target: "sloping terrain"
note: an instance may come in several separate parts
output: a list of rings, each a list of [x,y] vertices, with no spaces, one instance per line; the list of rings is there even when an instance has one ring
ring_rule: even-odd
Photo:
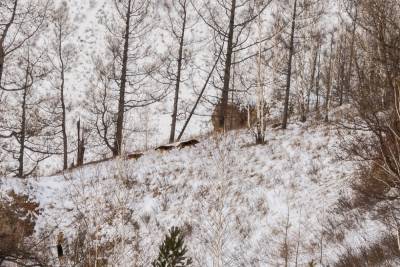
[[[75,254],[78,240],[80,249],[86,248],[94,258],[107,259],[108,264],[116,266],[131,266],[132,261],[139,266],[149,266],[157,254],[158,246],[168,229],[173,226],[184,227],[189,253],[193,257],[195,266],[284,266],[286,260],[290,266],[307,266],[311,263],[327,265],[336,262],[339,256],[349,248],[355,249],[370,238],[374,239],[382,235],[379,225],[371,220],[360,221],[358,225],[347,229],[335,224],[334,213],[338,199],[349,193],[353,164],[337,160],[337,146],[339,138],[334,126],[290,125],[289,130],[268,129],[267,144],[255,146],[251,135],[247,132],[232,132],[225,136],[212,136],[205,138],[194,147],[166,152],[148,151],[140,159],[127,161],[117,160],[89,166],[58,176],[31,178],[27,180],[3,179],[1,190],[3,195],[11,190],[29,195],[40,203],[41,213],[38,217],[35,228],[37,237],[50,235],[49,244],[51,253],[56,256],[55,243],[56,237],[61,231],[65,237],[64,245],[71,256]]]

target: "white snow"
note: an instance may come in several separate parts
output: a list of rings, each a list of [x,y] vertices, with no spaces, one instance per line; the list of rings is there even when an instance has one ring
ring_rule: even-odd
[[[158,246],[168,229],[173,226],[182,226],[192,228],[185,241],[196,266],[212,266],[218,262],[223,266],[274,266],[283,264],[282,249],[284,245],[286,226],[288,230],[287,241],[289,249],[289,261],[293,264],[295,260],[297,244],[299,244],[298,266],[306,266],[312,260],[319,263],[321,236],[323,243],[323,263],[332,263],[348,243],[357,248],[366,237],[374,238],[380,235],[378,222],[364,221],[358,229],[349,230],[342,244],[331,242],[334,238],[328,235],[329,221],[334,216],[333,211],[340,196],[348,192],[353,168],[352,163],[338,161],[336,146],[338,142],[337,130],[331,126],[315,126],[307,124],[292,124],[287,131],[268,129],[267,145],[254,146],[252,136],[245,131],[231,132],[226,136],[210,136],[194,147],[166,152],[147,151],[141,159],[129,161],[116,160],[86,167],[58,176],[32,178],[25,180],[4,179],[0,189],[5,192],[11,189],[29,194],[39,202],[42,212],[38,218],[36,227],[37,235],[44,232],[63,232],[70,243],[77,234],[83,219],[88,230],[102,242],[113,241],[117,242],[111,258],[121,266],[128,266],[130,261],[138,261],[140,266],[148,266],[157,254]],[[133,245],[136,241],[139,245],[140,251]]]

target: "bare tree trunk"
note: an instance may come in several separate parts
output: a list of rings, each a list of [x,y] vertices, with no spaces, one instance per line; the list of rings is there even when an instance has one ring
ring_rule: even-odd
[[[124,46],[122,62],[122,67],[120,83],[120,87],[118,107],[117,122],[116,128],[115,141],[113,151],[113,156],[118,156],[122,154],[123,130],[124,119],[125,107],[125,96],[127,77],[128,50],[129,50],[130,26],[131,8],[131,4],[132,0],[129,0],[126,14],[125,29],[124,42]]]
[[[64,61],[62,55],[62,27],[60,24],[59,31],[59,38],[58,43],[59,47],[58,48],[59,58],[61,65],[60,74],[61,74],[60,95],[62,114],[62,126],[63,146],[63,168],[65,171],[68,167],[68,143],[66,131],[66,111],[64,95],[65,83],[65,68]]]
[[[4,66],[5,57],[5,53],[0,39],[0,87],[1,85],[2,78]]]
[[[262,46],[260,41],[258,46],[257,69],[257,91],[256,95],[257,103],[257,116],[256,139],[256,144],[263,144],[265,141],[264,117],[265,116],[264,111],[265,104],[264,95],[264,83],[262,75]],[[261,38],[261,27],[262,29],[260,14],[257,20],[258,34],[258,38]],[[256,12],[260,13],[259,10]],[[258,5],[258,9],[260,8]]]
[[[319,95],[320,83],[321,65],[321,43],[319,44],[318,53],[318,71],[316,81],[316,96],[315,111],[319,112]]]
[[[294,38],[296,25],[297,5],[297,0],[295,0],[294,4],[292,22],[291,33],[290,42],[289,53],[288,68],[287,79],[285,97],[284,108],[282,125],[282,129],[286,129],[287,127],[289,109],[290,95],[291,78],[292,70],[292,63],[294,51]]]
[[[179,94],[181,79],[182,64],[183,56],[184,41],[186,26],[187,13],[186,12],[186,3],[185,1],[183,8],[183,24],[180,39],[179,53],[178,60],[178,65],[176,82],[175,91],[174,104],[172,118],[171,129],[169,141],[171,143],[175,141],[175,137],[176,125],[178,108]]]
[[[327,88],[325,106],[325,122],[328,122],[329,120],[329,119],[330,99],[332,83],[332,64],[334,40],[334,35],[332,32],[331,40],[331,44],[330,53],[328,71],[327,76]]]
[[[19,141],[20,146],[18,160],[19,163],[17,176],[20,178],[24,178],[24,155],[25,151],[26,129],[26,102],[28,90],[28,87],[27,89],[29,83],[28,78],[29,80],[29,62],[28,60],[28,65],[26,69],[25,78],[25,82],[23,92],[23,97],[21,107],[22,109],[20,131],[19,136],[20,134]]]
[[[345,64],[345,58],[343,61],[339,59],[338,59],[336,63],[338,65],[337,68],[338,68],[337,73],[337,88],[339,96],[339,106],[341,106],[343,105],[344,93],[344,88],[346,76],[345,69],[346,71]],[[343,53],[343,48],[339,48],[338,51],[338,53]],[[341,55],[339,56],[343,58],[343,56]]]
[[[307,93],[307,114],[310,110],[311,93],[313,90],[316,78],[315,76],[316,72],[317,63],[318,59],[318,53],[319,55],[318,49],[319,51],[319,45],[315,47],[315,54],[314,54],[312,70],[311,76],[310,87]]]
[[[77,160],[77,167],[82,166],[84,162],[85,145],[84,134],[82,130],[81,132],[81,125],[80,120],[78,120],[77,125],[78,141]]]
[[[230,90],[231,92],[231,102],[235,101],[234,100],[235,92],[235,84],[236,74],[235,65],[232,66],[231,75],[231,86]],[[230,128],[232,127],[234,118],[233,118],[232,114],[230,114],[229,119],[229,127]],[[236,53],[233,53],[233,62],[237,61],[236,60]],[[227,115],[229,115],[228,113]],[[225,122],[226,124],[226,121]]]
[[[226,59],[224,73],[224,83],[222,91],[221,110],[219,117],[220,125],[225,128],[226,112],[228,104],[229,92],[230,82],[231,70],[232,60],[233,48],[234,28],[236,8],[236,0],[232,0],[231,4],[230,15],[229,29],[227,46]]]
[[[349,66],[346,79],[346,95],[347,101],[349,97],[349,93],[351,85],[351,80],[353,69],[353,63],[355,55],[355,36],[357,28],[357,25],[358,13],[356,8],[356,13],[354,18],[352,32],[351,38]]]
[[[19,164],[18,171],[18,176],[19,178],[23,178],[24,174],[24,152],[25,148],[26,128],[26,99],[27,91],[26,89],[24,90],[22,106],[21,128],[19,141],[20,145],[19,155],[18,160]]]
[[[65,171],[68,167],[68,141],[66,131],[66,110],[64,98],[64,75],[62,75],[62,86],[60,95],[61,95],[62,116],[62,125],[63,145],[63,168]]]
[[[216,59],[212,68],[209,73],[207,78],[199,95],[185,123],[177,139],[177,141],[180,141],[196,109],[202,97],[214,71],[217,66],[218,62],[219,61],[223,51],[223,47],[222,45],[217,58],[218,59]]]
[[[15,0],[14,3],[11,17],[7,24],[4,25],[5,27],[3,32],[0,37],[0,85],[1,87],[2,75],[3,77],[5,58],[6,54],[4,46],[6,36],[11,26],[14,22],[16,14],[16,12],[18,4],[18,0]]]
[[[336,92],[338,92],[339,100],[339,106],[342,106],[344,102],[345,89],[347,85],[347,79],[349,75],[347,71],[351,69],[350,64],[351,66],[351,51],[350,54],[350,59],[348,53],[347,55],[347,50],[351,50],[348,44],[348,36],[341,34],[338,45],[336,49],[336,60],[333,68],[337,70],[336,76],[337,86]]]

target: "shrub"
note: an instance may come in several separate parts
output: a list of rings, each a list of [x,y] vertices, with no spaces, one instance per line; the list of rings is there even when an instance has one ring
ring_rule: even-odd
[[[6,199],[0,199],[0,265],[8,263],[14,263],[19,266],[29,265],[34,266],[42,266],[46,265],[45,260],[39,255],[38,251],[40,250],[34,242],[30,242],[30,238],[33,234],[35,223],[35,218],[38,213],[39,204],[35,202],[30,201],[28,197],[24,195],[18,195],[11,191]]]
[[[165,239],[159,248],[159,253],[158,257],[152,264],[153,267],[183,267],[192,265],[192,260],[190,257],[186,257],[187,249],[184,243],[184,236],[181,229],[176,227],[172,227],[167,235]]]

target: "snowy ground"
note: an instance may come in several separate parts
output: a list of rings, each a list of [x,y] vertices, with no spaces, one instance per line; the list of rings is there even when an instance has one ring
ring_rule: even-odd
[[[244,132],[233,132],[225,137],[217,136],[204,138],[196,147],[164,152],[148,151],[141,159],[129,161],[118,160],[91,166],[60,176],[33,178],[26,181],[11,179],[3,179],[0,192],[4,193],[12,188],[19,193],[27,193],[40,202],[42,211],[38,218],[36,227],[37,235],[51,232],[55,236],[62,231],[67,238],[66,242],[71,248],[75,238],[87,230],[86,242],[96,246],[112,243],[108,258],[115,266],[131,266],[132,261],[141,266],[148,266],[157,253],[158,245],[170,226],[181,226],[185,229],[188,248],[196,266],[279,266],[284,264],[287,257],[290,266],[307,266],[312,261],[319,264],[322,255],[323,265],[334,262],[348,244],[354,249],[368,238],[380,235],[377,223],[370,221],[360,223],[360,227],[344,232],[332,227],[333,210],[339,197],[347,192],[353,167],[351,163],[336,160],[337,131],[332,126],[315,126],[299,124],[290,126],[289,130],[268,129],[267,145],[254,146],[251,134]],[[343,235],[339,242],[335,236],[339,231]]]

